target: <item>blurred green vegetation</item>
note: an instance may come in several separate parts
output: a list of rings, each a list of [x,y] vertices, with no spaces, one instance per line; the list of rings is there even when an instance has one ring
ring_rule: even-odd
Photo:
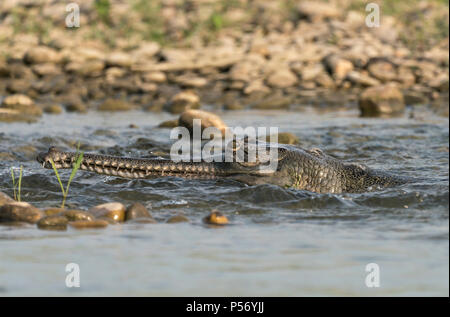
[[[96,0],[94,3],[94,7],[100,19],[103,23],[110,24],[111,22],[110,15],[110,11],[111,5],[109,1],[110,0]]]
[[[296,10],[299,0],[278,0],[269,2],[240,0],[222,0],[199,2],[190,0],[180,1],[175,1],[172,7],[164,7],[164,0],[130,0],[126,2],[130,9],[117,14],[115,8],[125,3],[115,0],[94,0],[92,10],[81,11],[90,27],[89,38],[100,40],[113,47],[118,38],[138,37],[143,40],[155,41],[166,46],[188,46],[191,39],[200,38],[207,43],[216,40],[218,32],[225,32],[230,29],[245,32],[251,31],[257,28],[267,31],[267,26],[277,22],[290,21],[297,24],[299,18]],[[408,31],[400,35],[400,39],[409,47],[413,49],[420,49],[435,44],[449,36],[448,25],[448,15],[449,0],[377,0],[381,8],[381,19],[385,16],[392,16]],[[30,33],[38,35],[40,39],[44,41],[53,27],[62,27],[65,11],[59,21],[38,18],[44,7],[36,5],[32,10],[18,6],[10,9],[10,21],[15,33]],[[366,0],[344,0],[340,3],[340,9],[345,11],[354,10],[365,14]],[[319,0],[325,2],[337,2],[330,0]],[[241,15],[236,19],[236,11]],[[38,13],[30,14],[33,10]],[[264,5],[269,8],[263,10]]]

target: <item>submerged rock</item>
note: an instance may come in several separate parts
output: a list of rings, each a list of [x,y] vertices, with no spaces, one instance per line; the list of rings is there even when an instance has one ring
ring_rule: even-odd
[[[181,113],[189,109],[198,109],[200,106],[200,100],[199,96],[195,93],[191,91],[184,91],[174,95],[169,104],[169,108],[168,110],[172,113]]]
[[[163,128],[173,128],[179,126],[179,120],[177,119],[173,119],[175,120],[169,120],[161,122],[158,126],[158,127]]]
[[[152,216],[146,207],[142,204],[138,202],[131,205],[126,209],[125,216],[125,221],[128,221],[140,218],[153,218]]]
[[[113,203],[107,203],[96,206],[90,209],[89,210],[88,212],[92,214],[97,218],[101,218],[99,217],[105,218],[105,220],[110,220],[115,223],[118,222],[123,222],[125,219],[125,206],[121,203],[115,202],[111,202]]]
[[[98,107],[99,112],[100,111],[125,111],[132,110],[134,107],[129,103],[125,101],[108,98]]]
[[[3,108],[0,107],[0,122],[34,122],[37,120],[36,117],[22,114],[18,110]]]
[[[44,212],[28,203],[24,202],[9,202],[0,207],[0,222],[20,221],[21,222],[35,223],[45,216]]]
[[[189,222],[189,219],[185,216],[181,214],[179,214],[171,217],[165,222],[168,223],[176,223],[185,222]]]
[[[65,211],[67,209],[61,208],[59,208],[52,207],[44,209],[44,212],[46,216],[50,216],[59,214],[60,213]]]
[[[66,111],[71,112],[86,113],[88,110],[87,106],[80,100],[80,101],[71,100],[66,103]]]
[[[108,222],[104,220],[97,219],[92,221],[82,220],[69,222],[69,226],[70,226],[77,229],[81,229],[100,228],[104,228],[108,226]]]
[[[60,105],[56,104],[51,104],[44,107],[44,111],[45,113],[54,114],[59,114],[63,112],[63,109]]]
[[[178,121],[179,125],[186,127],[192,134],[194,123],[194,119],[198,119],[201,120],[201,130],[203,133],[203,130],[210,127],[214,127],[218,129],[223,135],[227,127],[220,117],[213,113],[201,110],[193,110],[191,109],[186,111],[181,114]]]
[[[367,88],[360,96],[359,99],[359,107],[361,111],[361,116],[375,116],[392,115],[396,115],[400,114],[404,112],[405,108],[404,98],[402,92],[396,87],[392,85],[383,85],[379,86]]]
[[[287,109],[290,105],[292,102],[292,98],[278,94],[274,94],[272,95],[257,101],[252,106],[253,109]]]
[[[66,230],[67,228],[68,221],[66,217],[55,215],[51,216],[47,216],[42,218],[37,222],[37,226],[39,229],[52,230]]]
[[[69,221],[93,221],[96,217],[91,213],[79,210],[65,210],[58,214],[64,217]]]
[[[227,217],[220,212],[218,211],[212,211],[209,215],[203,218],[203,222],[208,223],[206,224],[220,225],[224,225],[229,223]]]

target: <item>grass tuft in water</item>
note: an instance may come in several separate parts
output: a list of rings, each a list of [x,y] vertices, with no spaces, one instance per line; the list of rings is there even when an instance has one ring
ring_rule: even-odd
[[[79,153],[79,146],[78,144],[77,153],[77,158],[72,168],[72,171],[67,184],[66,188],[65,190],[55,164],[51,158],[50,161],[58,181],[60,185],[63,196],[63,199],[61,204],[61,208],[64,208],[66,199],[69,191],[70,184],[77,172],[81,165],[84,153],[83,152]]]
[[[19,177],[17,187],[17,193],[16,190],[15,175],[13,167],[11,167],[11,177],[13,185],[14,199],[19,202],[21,201],[21,186],[23,171],[23,167],[21,164],[20,168]]]

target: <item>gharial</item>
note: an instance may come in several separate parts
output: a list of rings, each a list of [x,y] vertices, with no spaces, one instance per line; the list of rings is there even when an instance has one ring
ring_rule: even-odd
[[[170,159],[148,158],[132,158],[84,153],[80,169],[94,172],[100,174],[129,178],[144,178],[170,176],[202,178],[202,177],[213,178],[220,177],[230,178],[251,185],[267,183],[320,193],[363,192],[407,183],[411,179],[393,175],[383,171],[376,170],[360,164],[347,163],[328,155],[317,149],[307,150],[294,146],[270,143],[257,143],[255,147],[264,147],[265,151],[257,151],[255,162],[238,161],[202,162],[176,162]],[[61,151],[52,146],[47,152],[39,153],[37,159],[44,168],[52,168],[51,161],[52,159],[57,169],[71,169],[76,160],[78,153]],[[277,161],[274,167],[260,168],[264,165],[268,165],[267,156],[264,164],[262,158],[267,152],[274,153]],[[246,143],[245,152],[249,149]]]

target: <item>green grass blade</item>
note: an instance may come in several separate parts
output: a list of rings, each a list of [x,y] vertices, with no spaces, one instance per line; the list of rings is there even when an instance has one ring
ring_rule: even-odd
[[[11,167],[11,175],[13,186],[14,200],[17,200],[16,193],[16,189],[15,180],[13,167]]]
[[[61,187],[61,189],[64,196],[65,192],[65,191],[62,183],[58,172],[56,167],[55,164],[51,158],[50,161],[50,162],[56,175],[58,181]]]
[[[20,203],[21,199],[21,184],[23,172],[23,167],[21,164],[20,169],[20,171],[18,183],[18,200]]]
[[[64,192],[68,193],[70,184],[76,173],[80,167],[82,162],[84,153],[82,151],[78,156],[76,161],[72,169],[72,171],[68,181],[66,191]]]

